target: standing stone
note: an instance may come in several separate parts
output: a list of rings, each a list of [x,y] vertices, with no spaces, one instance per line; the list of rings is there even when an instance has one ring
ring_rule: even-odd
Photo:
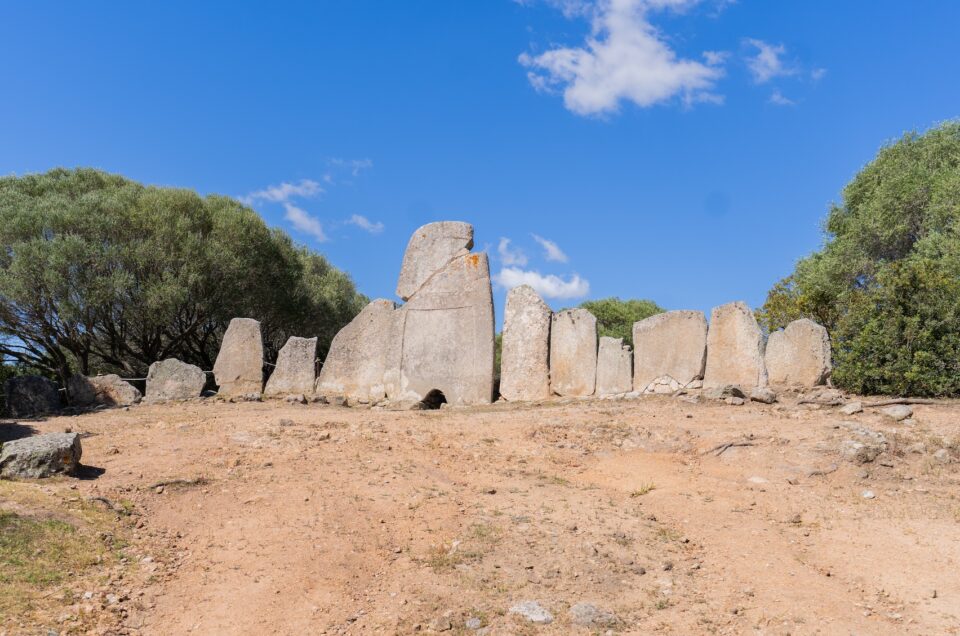
[[[88,377],[77,374],[68,379],[68,387],[71,403],[80,406],[104,405],[109,406],[128,406],[140,402],[142,398],[141,392],[135,387],[115,374]]]
[[[830,342],[828,334],[824,327],[809,319],[801,319],[789,323],[786,328],[770,334],[766,345],[765,362],[771,385],[780,386],[798,385],[803,386],[813,386],[825,384],[832,371]]]
[[[310,395],[314,392],[316,350],[317,338],[306,338],[291,336],[279,352],[274,370],[267,381],[264,395],[286,395],[295,394]]]
[[[707,341],[707,358],[704,379],[704,387],[720,387],[726,385],[737,385],[745,389],[767,385],[767,375],[763,357],[763,337],[755,318],[748,306],[742,302],[733,302],[712,309]]]
[[[508,401],[525,401],[542,399],[550,397],[549,346],[552,310],[543,301],[533,288],[527,285],[521,285],[510,290],[507,296],[502,337],[500,395]]]
[[[316,394],[323,396],[342,396],[352,400],[377,402],[386,396],[385,380],[387,373],[387,363],[392,341],[397,339],[395,324],[397,311],[393,301],[379,299],[370,303],[347,325],[334,337],[316,383]],[[398,369],[399,361],[393,365]]]
[[[247,318],[233,318],[224,335],[218,355],[213,369],[216,382],[219,386],[219,395],[225,397],[237,396],[260,395],[263,389],[263,347],[259,321]]]
[[[580,397],[593,395],[596,387],[598,345],[597,320],[588,310],[579,308],[562,311],[553,315],[551,327],[550,360],[551,391],[559,396],[576,396]]]
[[[5,384],[6,399],[9,415],[16,418],[37,416],[53,413],[60,409],[60,397],[57,385],[49,379],[39,376],[21,376],[8,379]]]
[[[601,396],[629,393],[632,389],[632,355],[631,346],[623,344],[623,338],[600,337],[599,344],[596,378],[596,395]]]
[[[409,300],[426,282],[433,274],[441,270],[456,257],[469,252],[473,246],[473,227],[469,223],[445,221],[427,224],[416,230],[409,240],[404,256],[396,290],[396,294],[405,301]]]
[[[671,392],[687,387],[703,378],[707,349],[707,323],[702,311],[671,311],[649,317],[632,325],[635,355],[633,385],[633,391],[649,393],[658,392],[662,393]]]
[[[151,364],[146,379],[146,401],[151,402],[158,402],[172,400],[185,400],[199,397],[206,383],[206,375],[199,367],[182,362],[176,359],[171,358]]]
[[[57,474],[75,474],[80,464],[82,450],[79,433],[49,433],[20,439],[4,443],[0,452],[0,478],[23,478],[36,479],[48,477]]]
[[[459,405],[488,404],[493,399],[495,343],[493,301],[488,259],[486,253],[466,253],[456,257],[434,274],[411,296],[402,310],[402,349],[400,357],[400,400],[422,400],[433,390],[441,390],[448,404]]]

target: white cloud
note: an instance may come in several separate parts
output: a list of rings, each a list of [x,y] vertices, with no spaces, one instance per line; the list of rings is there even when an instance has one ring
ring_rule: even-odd
[[[529,69],[528,78],[532,86],[539,91],[550,91],[562,88],[565,106],[578,115],[594,115],[617,111],[622,101],[631,102],[641,107],[648,107],[680,96],[686,104],[705,101],[718,102],[721,98],[712,92],[716,82],[723,74],[722,57],[713,52],[704,55],[704,62],[680,58],[667,44],[666,37],[649,22],[649,13],[670,9],[678,11],[697,4],[700,0],[597,0],[593,3],[559,0],[551,0],[552,5],[560,8],[568,16],[588,16],[591,21],[591,33],[581,47],[557,47],[538,55],[525,54],[519,55],[519,62]]]
[[[372,234],[377,234],[383,231],[385,227],[382,222],[372,222],[364,216],[355,214],[350,217],[350,219],[345,223],[354,225]]]
[[[339,158],[332,158],[327,161],[329,165],[348,169],[353,177],[357,177],[362,171],[373,167],[373,161],[367,158],[363,159],[356,159],[350,160]]]
[[[324,190],[317,181],[304,179],[296,183],[284,182],[276,186],[271,186],[262,190],[256,191],[240,198],[240,201],[247,205],[252,205],[259,201],[264,201],[284,203],[295,197],[308,198],[322,194]]]
[[[796,105],[794,101],[786,97],[778,90],[774,90],[770,97],[768,101],[773,104],[778,105],[785,106],[789,106]]]
[[[810,73],[811,79],[814,81],[818,81],[824,77],[827,73],[827,69],[823,68],[815,68]]]
[[[508,289],[525,284],[529,285],[541,295],[546,298],[565,299],[584,297],[589,294],[590,289],[589,282],[576,274],[572,275],[569,280],[565,280],[555,275],[542,275],[536,271],[525,270],[515,267],[504,267],[494,277],[494,281],[500,286]]]
[[[316,218],[312,216],[304,210],[290,203],[284,202],[285,213],[285,217],[293,226],[297,230],[313,237],[319,242],[326,242],[328,238],[323,229],[321,222]]]
[[[532,234],[533,239],[542,246],[545,252],[545,258],[549,261],[565,263],[568,261],[568,257],[555,242],[535,234]]]
[[[757,52],[751,56],[746,56],[746,62],[755,82],[759,84],[765,83],[775,77],[794,74],[796,72],[784,64],[782,57],[786,52],[785,45],[773,45],[757,39],[746,39],[745,43],[755,48]]]
[[[501,236],[498,246],[498,254],[503,265],[506,266],[514,266],[512,265],[522,266],[526,265],[528,261],[526,254],[520,248],[513,248],[510,246],[511,240]]]

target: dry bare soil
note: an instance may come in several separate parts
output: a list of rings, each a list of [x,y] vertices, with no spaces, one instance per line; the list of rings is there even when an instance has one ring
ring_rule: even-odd
[[[896,423],[871,409],[853,417],[788,396],[780,404],[735,406],[660,396],[631,401],[569,401],[418,412],[357,409],[316,404],[196,402],[104,411],[27,423],[40,433],[70,429],[83,433],[84,463],[104,470],[82,479],[5,483],[1,492],[3,510],[64,520],[99,543],[95,558],[49,583],[36,582],[23,603],[6,602],[0,632],[11,634],[409,634],[414,633],[583,634],[960,634],[960,454],[960,404],[917,405],[913,423]],[[540,625],[509,610],[534,600],[553,617]],[[582,602],[598,608],[593,624],[579,626],[569,610]]]

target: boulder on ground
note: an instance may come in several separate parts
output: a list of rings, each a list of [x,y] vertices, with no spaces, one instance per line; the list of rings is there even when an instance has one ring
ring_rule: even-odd
[[[247,318],[233,318],[224,335],[213,370],[216,383],[219,387],[218,394],[224,397],[260,395],[263,390],[263,345],[259,321]]]
[[[588,310],[579,308],[562,311],[553,315],[551,327],[550,361],[551,389],[553,393],[562,396],[584,397],[594,395],[596,386],[598,345],[597,320]]]
[[[138,403],[142,398],[141,392],[133,385],[115,374],[88,377],[76,373],[68,381],[68,390],[71,402],[75,405],[82,406],[104,405],[109,406],[128,406]]]
[[[527,401],[550,397],[549,346],[552,311],[531,286],[521,285],[510,290],[507,296],[502,337],[500,395],[508,401]]]
[[[56,412],[60,409],[61,401],[57,384],[48,379],[40,376],[20,376],[7,379],[5,386],[6,401],[9,415],[13,417],[30,417],[48,414]]]
[[[468,252],[473,246],[473,225],[463,222],[444,221],[427,224],[421,227],[414,232],[409,241],[403,259],[396,289],[396,294],[405,301],[410,299],[427,281],[431,276],[442,269],[455,258]]]
[[[752,312],[744,302],[734,302],[713,308],[707,338],[707,357],[704,376],[704,387],[716,387],[731,384],[740,386],[748,390],[757,386],[767,386],[767,375],[763,357],[763,339],[761,331]]]
[[[630,346],[623,343],[623,338],[600,337],[599,343],[596,378],[596,396],[603,396],[623,394],[629,393],[632,389],[632,362],[633,354]]]
[[[75,474],[79,466],[82,453],[80,438],[77,433],[49,433],[20,439],[4,443],[0,452],[0,478],[26,478],[35,479],[47,477],[57,474]]]
[[[662,393],[673,392],[682,388],[692,388],[690,384],[702,380],[706,358],[707,323],[702,311],[671,311],[652,316],[633,324],[634,363],[633,390],[648,393]]]
[[[394,302],[387,300],[379,299],[371,302],[347,325],[334,337],[316,382],[315,394],[330,397],[338,396],[355,400],[380,401],[386,396],[386,377],[388,373],[388,361],[394,348],[392,342],[400,338],[397,328],[398,313]],[[390,364],[398,369],[393,375],[399,375],[399,360]]]
[[[899,404],[897,405],[892,405],[885,408],[881,409],[880,413],[885,416],[890,418],[898,422],[908,419],[913,415],[913,408],[908,405]]]
[[[315,369],[317,338],[306,338],[291,336],[278,353],[276,365],[266,384],[263,394],[269,396],[286,395],[308,395],[313,393],[315,380]]]
[[[206,383],[206,375],[199,367],[182,362],[173,358],[151,363],[146,380],[146,400],[150,402],[185,400],[199,397]]]
[[[766,344],[765,363],[770,384],[776,386],[815,386],[825,384],[832,371],[830,342],[828,334],[824,327],[809,319],[801,319],[789,323],[785,329],[771,333]]]
[[[754,387],[749,393],[750,400],[766,404],[772,404],[776,402],[778,398],[777,394],[771,389],[767,387]]]

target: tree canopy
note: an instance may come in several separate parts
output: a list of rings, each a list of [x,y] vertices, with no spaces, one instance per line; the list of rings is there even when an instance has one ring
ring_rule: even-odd
[[[202,197],[190,190],[147,186],[98,170],[82,168],[77,170],[57,169],[44,173],[0,179],[0,355],[63,378],[71,372],[115,371],[127,376],[142,376],[152,362],[173,356],[210,370],[227,322],[237,316],[261,320],[267,351],[275,353],[289,335],[319,336],[319,355],[324,355],[334,334],[360,311],[367,299],[357,293],[351,280],[322,256],[295,244],[281,231],[268,228],[258,214],[231,198],[214,195]]]
[[[616,296],[604,299],[586,301],[580,304],[580,307],[589,310],[597,319],[599,336],[606,336],[624,339],[625,343],[632,345],[632,328],[634,323],[656,314],[661,313],[665,310],[650,300],[634,299],[622,300]]]
[[[821,250],[799,261],[793,274],[776,283],[758,315],[767,329],[774,330],[799,317],[810,317],[828,327],[834,348],[834,381],[843,388],[861,393],[946,396],[960,394],[960,121],[943,124],[923,134],[912,133],[887,146],[845,187],[841,204],[832,206],[824,224],[825,242]]]

